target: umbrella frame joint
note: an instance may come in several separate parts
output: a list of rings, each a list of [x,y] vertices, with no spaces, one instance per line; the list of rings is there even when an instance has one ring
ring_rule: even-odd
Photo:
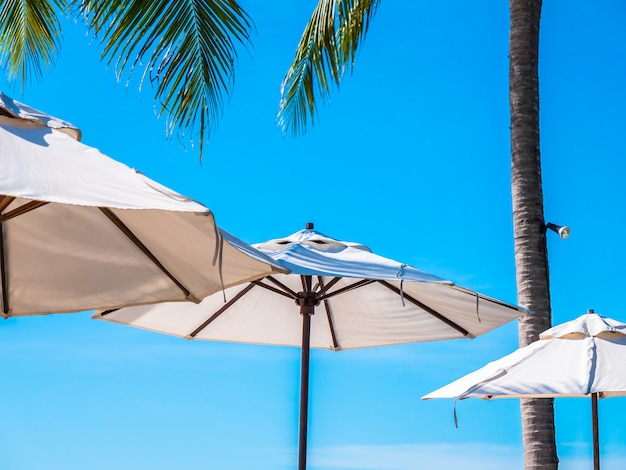
[[[315,292],[306,290],[298,293],[295,300],[296,304],[300,306],[300,313],[303,315],[313,315],[316,306],[320,304],[320,299],[319,295]]]

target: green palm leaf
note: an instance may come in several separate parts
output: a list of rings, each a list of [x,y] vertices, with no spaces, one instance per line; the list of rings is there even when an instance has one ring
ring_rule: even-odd
[[[49,68],[53,63],[59,51],[59,39],[61,35],[61,28],[57,12],[64,12],[67,6],[66,0],[2,0],[0,4],[0,62],[4,68],[8,81],[20,78],[23,84],[29,81],[32,75],[36,78],[41,78],[42,72],[42,67]]]
[[[358,48],[366,36],[370,23],[381,0],[320,0],[311,17],[299,42],[294,60],[282,83],[280,108],[278,114],[278,124],[286,134],[289,129],[294,137],[305,132],[309,119],[313,125],[317,110],[316,99],[326,100],[330,95],[332,85],[338,86],[346,70],[352,70]]]
[[[233,86],[236,61],[236,42],[248,46],[251,32],[254,28],[252,21],[234,0],[84,0],[83,8],[88,24],[96,35],[100,35],[104,45],[103,56],[109,63],[114,63],[119,76],[127,74],[128,80],[136,69],[142,69],[141,84],[147,79],[155,86],[155,100],[160,102],[159,116],[166,114],[169,136],[176,128],[183,133],[199,131],[199,146],[201,159],[205,136],[209,137],[222,113],[224,96],[229,94]]]

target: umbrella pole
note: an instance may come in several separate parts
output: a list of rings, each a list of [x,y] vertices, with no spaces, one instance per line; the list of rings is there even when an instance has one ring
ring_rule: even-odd
[[[310,342],[310,335],[311,315],[313,315],[315,307],[315,299],[311,292],[312,276],[303,276],[305,291],[300,299],[300,313],[302,317],[302,341],[301,348],[302,354],[301,369],[299,436],[298,465],[298,470],[306,470],[307,446],[308,408],[309,372]]]
[[[594,466],[594,470],[600,470],[599,440],[598,421],[598,394],[595,392],[591,394],[592,412],[593,441]]]
[[[300,405],[299,438],[299,451],[298,470],[306,470],[307,444],[308,410],[309,367],[310,337],[310,326],[311,316],[303,313],[302,318],[303,322],[302,339],[302,353],[301,376]]]
[[[0,271],[1,283],[0,287],[2,290],[2,312],[5,317],[9,314],[8,288],[8,280],[6,271],[6,267],[5,252],[4,248],[5,243],[3,231],[3,224],[4,223],[0,222]],[[1,213],[1,207],[0,210]]]

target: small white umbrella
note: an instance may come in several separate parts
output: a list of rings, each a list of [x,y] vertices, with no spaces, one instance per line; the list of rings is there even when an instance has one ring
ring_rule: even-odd
[[[513,398],[591,397],[592,409],[594,460],[595,469],[599,470],[599,453],[597,399],[601,398],[626,395],[626,324],[590,312],[574,320],[552,327],[541,334],[539,340],[483,367],[437,390],[425,395],[422,399],[443,398],[481,398],[486,399]]]
[[[312,229],[314,224],[308,224],[307,229],[284,238],[273,240],[254,246],[290,270],[291,274],[274,275],[226,290],[228,302],[224,303],[221,295],[208,296],[199,305],[165,303],[96,313],[95,318],[192,339],[227,341],[302,347],[302,363],[300,411],[299,470],[306,468],[309,347],[338,350],[478,336],[516,318],[523,312],[521,308],[482,295],[399,262],[376,255],[363,245],[335,240]],[[314,314],[319,304],[319,312]]]
[[[228,286],[284,271],[266,256],[218,228],[211,211],[201,204],[182,196],[78,141],[81,132],[70,124],[35,110],[0,93],[0,291],[1,313],[4,317],[100,309],[162,301],[199,300]]]

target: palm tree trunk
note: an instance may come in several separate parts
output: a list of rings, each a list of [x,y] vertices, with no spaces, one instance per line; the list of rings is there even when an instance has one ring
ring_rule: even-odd
[[[519,345],[523,347],[537,340],[540,333],[551,326],[551,316],[545,226],[544,221],[539,138],[539,106],[538,61],[539,28],[542,0],[510,0],[510,93],[512,168],[512,191],[515,255],[518,298],[518,303],[532,311],[519,322]],[[521,407],[525,470],[556,470],[558,466],[555,438],[553,399],[521,399]]]

